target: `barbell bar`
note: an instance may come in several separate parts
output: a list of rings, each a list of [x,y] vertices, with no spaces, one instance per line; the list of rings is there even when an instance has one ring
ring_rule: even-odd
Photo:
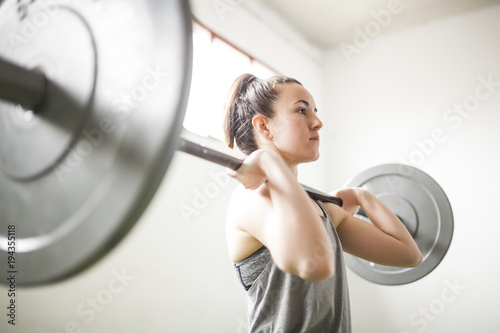
[[[35,111],[41,107],[43,100],[46,95],[47,79],[42,71],[35,69],[29,70],[16,65],[0,58],[0,99],[16,104],[19,104],[23,109]]]
[[[25,69],[0,58],[0,99],[21,105],[25,109],[30,110],[39,106],[44,99],[50,98],[47,94],[47,87],[50,83],[42,71]],[[237,158],[180,137],[179,150],[192,155],[223,166],[236,170],[242,165],[243,161]],[[342,199],[327,194],[306,185],[302,185],[311,198],[326,202],[330,202],[342,206]]]
[[[179,145],[179,150],[192,155],[234,170],[237,170],[243,164],[243,160],[237,158],[191,141],[181,137]],[[325,193],[303,184],[301,184],[304,189],[312,199],[315,199],[324,202],[329,202],[337,205],[342,206],[342,199]]]

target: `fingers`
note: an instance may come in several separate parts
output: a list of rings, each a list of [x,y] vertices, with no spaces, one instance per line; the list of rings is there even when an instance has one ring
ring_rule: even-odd
[[[263,184],[267,181],[266,178],[259,175],[253,174],[240,174],[239,172],[229,171],[228,169],[228,175],[237,180],[247,189],[253,190],[257,189]]]
[[[351,215],[357,214],[359,211],[360,207],[357,199],[356,188],[342,188],[335,192],[335,195],[343,200],[343,204],[342,208],[348,213]]]
[[[226,168],[226,171],[229,176],[237,180],[247,189],[255,190],[261,186],[266,181],[266,177],[260,165],[258,157],[260,157],[256,154],[251,154],[249,157],[248,156],[238,170],[233,170],[229,168]]]
[[[352,215],[354,215],[358,213],[360,208],[359,204],[358,206],[356,206],[352,209],[351,209],[349,213]]]
[[[226,171],[229,176],[233,178],[236,178],[237,174],[237,171],[230,168],[226,168]]]

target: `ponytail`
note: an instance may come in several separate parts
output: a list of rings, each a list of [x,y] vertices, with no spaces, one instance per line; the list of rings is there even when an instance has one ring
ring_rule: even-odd
[[[230,149],[234,148],[234,144],[236,139],[236,133],[237,129],[240,124],[241,120],[238,114],[239,109],[237,104],[238,100],[242,94],[246,93],[249,84],[258,78],[250,74],[243,74],[235,80],[233,84],[230,89],[228,97],[224,108],[225,110],[224,128],[226,143]]]

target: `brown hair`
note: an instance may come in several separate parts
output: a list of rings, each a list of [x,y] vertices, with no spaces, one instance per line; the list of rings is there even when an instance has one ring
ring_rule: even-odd
[[[274,115],[273,104],[279,97],[277,86],[284,83],[295,83],[302,85],[300,82],[292,78],[284,76],[275,76],[268,79],[262,79],[250,74],[244,74],[237,78],[231,87],[225,107],[224,129],[226,142],[229,148],[234,148],[234,142],[243,153],[248,155],[258,149],[255,139],[252,121],[255,115],[260,114],[271,119]]]

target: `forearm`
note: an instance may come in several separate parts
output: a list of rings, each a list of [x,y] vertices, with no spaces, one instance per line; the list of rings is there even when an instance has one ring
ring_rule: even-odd
[[[409,246],[417,250],[418,248],[409,232],[404,225],[394,213],[378,199],[366,190],[362,189],[356,189],[357,193],[358,203],[363,209],[374,226],[375,226],[387,234]]]
[[[317,280],[330,275],[333,268],[333,253],[331,243],[325,228],[312,202],[295,177],[282,160],[271,153],[262,155],[263,170],[266,174],[273,208],[273,217],[269,224],[270,230],[269,234],[275,247],[275,260],[280,268],[310,280]]]

